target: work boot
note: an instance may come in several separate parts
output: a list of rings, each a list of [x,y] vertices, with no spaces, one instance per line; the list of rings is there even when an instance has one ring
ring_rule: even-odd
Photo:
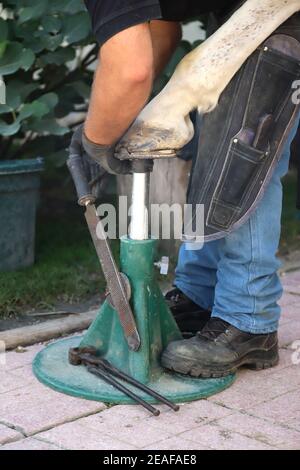
[[[180,330],[185,338],[189,338],[197,334],[205,325],[211,316],[211,311],[202,308],[187,297],[179,288],[175,287],[175,288],[168,292],[165,296],[168,305],[175,319]]]
[[[277,332],[266,334],[253,334],[244,332],[238,329],[219,318],[213,317],[208,322],[202,330],[194,338],[171,342],[167,347],[163,353],[161,363],[166,368],[183,374],[204,378],[225,376],[236,372],[237,368],[244,365],[255,370],[259,370],[275,366],[279,362]]]

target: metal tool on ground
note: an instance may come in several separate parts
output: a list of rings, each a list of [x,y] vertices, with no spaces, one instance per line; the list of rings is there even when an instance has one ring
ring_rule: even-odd
[[[95,375],[109,384],[118,390],[125,395],[132,399],[136,403],[141,405],[155,416],[160,416],[160,411],[156,408],[149,404],[144,400],[123,385],[119,382],[112,378],[112,376],[107,373],[102,369],[98,367],[94,366],[87,366],[87,371]]]
[[[73,365],[78,365],[82,364],[86,365],[91,373],[97,374],[96,367],[102,373],[103,371],[132,385],[138,389],[143,391],[158,401],[168,406],[174,411],[179,411],[180,407],[158,393],[112,365],[109,361],[97,356],[97,351],[95,348],[87,347],[81,348],[71,348],[69,351],[69,362]],[[119,386],[119,389],[157,416],[159,414],[159,410],[149,406],[145,401],[133,393],[122,385],[122,391]],[[118,387],[119,383],[111,381],[111,385]]]

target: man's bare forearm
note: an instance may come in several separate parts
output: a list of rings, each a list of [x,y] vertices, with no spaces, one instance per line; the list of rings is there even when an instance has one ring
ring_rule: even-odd
[[[152,76],[139,83],[133,83],[126,80],[112,78],[99,68],[96,73],[93,88],[89,109],[85,125],[85,132],[88,138],[93,142],[105,145],[110,145],[116,142],[124,133],[146,103],[149,97],[152,85]]]
[[[170,58],[181,38],[181,28],[179,23],[159,21],[154,21],[149,24],[143,24],[130,28],[120,33],[107,42],[100,51],[99,64],[96,70],[90,104],[85,126],[86,136],[93,142],[105,145],[111,145],[118,141],[135,119],[148,100],[151,92],[154,78],[160,73]]]
[[[105,145],[113,144],[121,137],[148,100],[151,90],[153,78],[152,66],[153,60],[151,37],[148,25],[143,24],[121,32],[108,41],[101,49],[99,56],[99,63],[95,75],[89,109],[85,125],[86,136],[93,142]]]

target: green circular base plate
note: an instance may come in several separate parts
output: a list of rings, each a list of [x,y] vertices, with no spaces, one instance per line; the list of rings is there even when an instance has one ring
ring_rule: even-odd
[[[50,345],[36,355],[33,364],[33,372],[40,381],[46,385],[60,392],[74,396],[108,403],[133,404],[132,400],[103,381],[86,370],[85,366],[73,366],[68,363],[68,350],[73,347],[77,347],[82,339],[80,336],[70,338],[61,340]],[[154,390],[171,400],[178,403],[190,401],[207,397],[217,393],[227,388],[234,382],[235,375],[216,379],[199,379],[188,377],[178,374],[174,374],[168,373],[161,369],[161,375],[147,385]],[[128,386],[149,403],[156,403],[156,401],[142,392]]]

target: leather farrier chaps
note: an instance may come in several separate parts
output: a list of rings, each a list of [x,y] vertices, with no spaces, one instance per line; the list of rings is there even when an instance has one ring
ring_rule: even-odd
[[[297,13],[275,31],[248,59],[229,84],[221,96],[218,105],[214,111],[202,117],[198,152],[193,164],[188,192],[188,203],[192,205],[192,216],[185,222],[184,239],[189,240],[195,239],[197,205],[201,204],[204,211],[204,233],[196,233],[198,240],[208,241],[221,238],[242,225],[254,211],[262,197],[280,157],[288,136],[298,116],[300,107],[293,99],[295,81],[300,79],[300,14]]]

